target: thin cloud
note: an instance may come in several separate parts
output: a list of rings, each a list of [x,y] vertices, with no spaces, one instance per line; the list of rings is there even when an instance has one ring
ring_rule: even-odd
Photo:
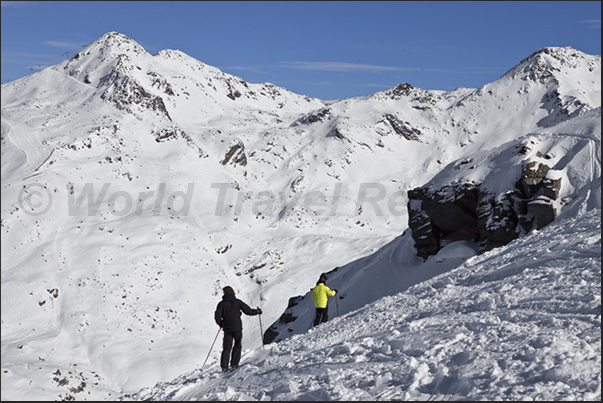
[[[78,49],[78,50],[82,48],[82,44],[71,42],[51,41],[46,41],[42,43],[48,46],[61,48]]]
[[[592,29],[601,29],[601,20],[599,19],[596,19],[592,20],[586,20],[578,21],[579,23],[584,24],[587,28]]]
[[[21,64],[27,63],[28,64],[34,63],[37,61],[46,61],[50,60],[59,59],[58,55],[38,53],[18,52],[7,51],[2,53],[2,63]]]
[[[338,72],[357,72],[368,71],[377,72],[400,71],[416,71],[421,69],[413,68],[405,68],[386,66],[372,65],[351,63],[339,62],[311,62],[296,61],[292,62],[282,62],[281,67],[305,70]]]
[[[25,1],[1,1],[0,4],[1,2],[0,6],[3,8],[8,7],[18,7],[22,6],[29,5],[33,4],[35,2]]]
[[[260,74],[270,74],[268,73],[255,68],[240,66],[228,66],[226,67],[220,67],[221,70],[234,70],[247,71]]]

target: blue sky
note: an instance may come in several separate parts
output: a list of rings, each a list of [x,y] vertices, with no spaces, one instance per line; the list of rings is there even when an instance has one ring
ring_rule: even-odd
[[[252,83],[269,82],[297,93],[326,100],[363,96],[387,89],[405,81],[419,88],[450,91],[457,87],[477,88],[495,80],[536,50],[549,46],[570,46],[589,54],[601,54],[601,1],[467,1],[365,1],[300,1],[232,1],[185,1],[181,2],[143,1],[44,1],[2,2],[1,15],[1,83],[20,78],[42,68],[58,63],[109,31],[117,31],[135,40],[153,54],[163,49],[178,49],[199,60]]]

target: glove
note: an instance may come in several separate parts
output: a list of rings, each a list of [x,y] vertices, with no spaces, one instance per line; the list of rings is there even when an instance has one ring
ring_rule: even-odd
[[[332,290],[336,292],[334,293],[338,293],[338,290],[336,289]]]
[[[216,324],[221,328],[223,327],[223,322],[219,322],[219,323]]]
[[[258,314],[261,315],[262,313],[262,311],[258,306],[257,309],[256,308]]]

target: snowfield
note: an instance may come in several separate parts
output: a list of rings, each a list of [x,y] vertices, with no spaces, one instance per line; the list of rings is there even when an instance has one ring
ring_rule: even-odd
[[[600,55],[587,55],[570,47],[537,49],[496,81],[477,89],[459,88],[451,92],[427,91],[404,83],[370,96],[328,102],[297,94],[269,83],[251,84],[172,49],[152,55],[127,36],[112,31],[58,65],[1,86],[1,199],[2,400],[108,400],[127,399],[290,400],[493,399],[601,400],[600,352],[601,74]],[[447,238],[437,254],[421,259],[409,223],[409,191],[418,187],[478,183],[486,191],[506,196],[530,165],[550,167],[544,179],[560,183],[550,207],[555,221],[537,230],[519,231],[519,239],[484,253],[483,243]],[[222,343],[212,316],[226,285],[232,286],[241,300],[263,310],[261,326],[257,317],[244,318],[244,366],[224,377],[216,367]],[[329,286],[340,291],[339,298],[330,300],[330,322],[309,330],[314,309],[308,295],[321,273],[327,273]],[[275,342],[262,345],[272,330]],[[533,220],[534,213],[523,213],[524,220]]]
[[[385,297],[315,328],[303,335],[296,335],[279,343],[245,351],[240,369],[223,375],[220,371],[217,357],[213,364],[121,398],[125,400],[357,400],[512,400],[567,401],[601,400],[601,241],[600,210],[593,210],[574,217],[559,221],[501,248],[470,258],[451,271],[419,283],[403,292]],[[438,261],[458,256],[455,250],[462,246],[451,247],[433,258]],[[363,285],[368,289],[382,285],[377,276]],[[363,299],[362,293],[345,297]],[[252,339],[256,335],[247,330],[246,337]]]

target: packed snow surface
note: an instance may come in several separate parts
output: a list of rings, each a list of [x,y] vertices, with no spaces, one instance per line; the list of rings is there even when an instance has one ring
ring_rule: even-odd
[[[468,259],[457,268],[411,287],[403,292],[385,297],[279,343],[246,351],[240,367],[232,373],[221,374],[218,362],[185,374],[169,382],[161,383],[122,399],[167,400],[356,400],[361,401],[372,400],[600,400],[601,396],[601,241],[600,210],[593,210],[575,217],[559,221],[503,247]],[[425,266],[445,264],[445,260],[467,255],[462,245],[451,246],[427,261]],[[381,286],[379,276],[364,283],[366,289]],[[345,297],[363,301],[363,294],[359,292]],[[330,301],[330,312],[335,313],[335,301]],[[255,338],[253,332],[247,331],[245,338]]]

